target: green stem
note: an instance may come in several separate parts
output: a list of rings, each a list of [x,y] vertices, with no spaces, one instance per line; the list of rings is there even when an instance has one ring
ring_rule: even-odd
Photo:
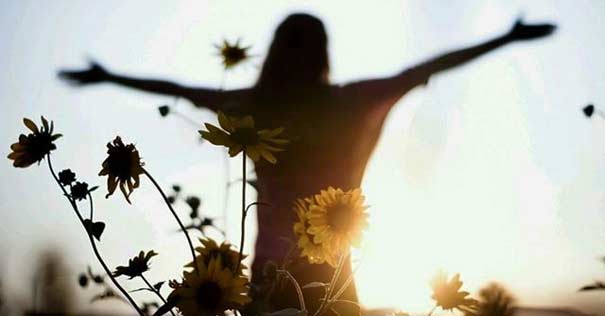
[[[321,303],[319,307],[316,311],[313,316],[320,316],[324,309],[325,309],[335,287],[336,287],[336,283],[341,272],[343,265],[344,267],[345,260],[348,256],[348,251],[340,256],[338,264],[336,269],[329,284],[328,283],[328,288],[325,293],[324,298]]]
[[[300,310],[306,312],[306,308],[303,295],[300,286],[296,280],[289,271],[285,270],[278,270],[278,272],[285,275],[290,281],[294,286],[296,290],[299,302],[300,308]]]
[[[245,221],[247,213],[246,206],[246,188],[247,184],[246,179],[246,151],[245,148],[242,152],[242,172],[243,176],[242,191],[242,206],[241,229],[240,244],[238,260],[236,267],[235,272],[239,271],[239,267],[240,267],[243,255],[244,244],[245,230]]]
[[[88,194],[88,195],[90,206],[90,219],[91,223],[93,220],[94,208],[93,204],[94,205],[92,196],[89,191]]]
[[[148,172],[146,169],[143,169],[144,174],[149,178],[161,195],[173,216],[176,220],[178,224],[183,232],[187,240],[193,261],[194,268],[199,276],[199,271],[197,266],[196,261],[195,251],[190,237],[186,229],[183,224],[174,210],[167,197],[159,185],[155,180]]]
[[[51,173],[53,177],[63,192],[64,196],[67,198],[80,222],[85,229],[90,242],[94,253],[97,259],[100,263],[108,276],[119,290],[127,299],[140,316],[146,316],[134,300],[128,293],[117,281],[113,276],[110,270],[102,258],[98,250],[95,242],[93,236],[89,233],[84,224],[84,220],[80,213],[76,204],[69,196],[65,189],[61,184],[51,164],[50,153],[47,156],[48,165]]]

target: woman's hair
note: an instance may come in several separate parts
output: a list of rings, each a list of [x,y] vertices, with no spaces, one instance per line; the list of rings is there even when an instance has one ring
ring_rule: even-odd
[[[257,86],[262,87],[325,84],[328,80],[329,67],[327,47],[327,37],[323,23],[317,18],[308,14],[299,13],[290,15],[278,26],[257,82]]]

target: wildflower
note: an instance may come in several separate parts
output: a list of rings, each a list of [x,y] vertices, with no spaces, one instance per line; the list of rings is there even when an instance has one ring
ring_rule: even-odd
[[[251,46],[241,47],[238,39],[235,44],[231,44],[225,40],[224,40],[222,45],[213,45],[219,50],[219,54],[222,58],[222,62],[225,69],[226,70],[230,69],[249,58],[251,57],[247,54],[247,50],[251,48]]]
[[[84,182],[76,182],[71,188],[71,196],[74,200],[79,201],[87,198],[87,196],[89,192],[88,188],[88,184]]]
[[[228,117],[220,111],[218,117],[220,128],[208,123],[204,124],[209,131],[200,130],[199,132],[203,138],[216,145],[221,145],[229,148],[229,155],[233,157],[243,150],[254,162],[258,161],[261,157],[273,164],[277,161],[272,152],[278,152],[284,150],[276,146],[288,143],[285,139],[275,138],[283,132],[284,128],[256,130],[253,118],[249,115],[242,118]]]
[[[112,273],[115,278],[116,277],[122,275],[128,276],[131,279],[135,277],[139,276],[143,273],[149,270],[149,262],[151,258],[158,254],[152,250],[146,253],[142,250],[137,257],[129,259],[128,266],[120,266],[116,267],[116,271]]]
[[[204,245],[201,247],[196,247],[195,249],[199,254],[196,260],[202,260],[205,265],[209,266],[211,260],[220,258],[220,261],[224,268],[228,268],[231,272],[238,276],[243,275],[243,271],[246,267],[240,263],[238,271],[235,272],[239,259],[239,252],[233,249],[231,243],[224,241],[219,246],[216,241],[209,239],[204,239],[200,238],[200,242]],[[194,267],[194,263],[190,262],[186,267]],[[242,261],[246,256],[247,255],[242,255]]]
[[[67,186],[72,184],[76,179],[76,174],[69,169],[61,170],[58,174],[59,181],[63,186]]]
[[[18,142],[11,145],[10,147],[12,151],[7,157],[8,159],[13,160],[13,167],[25,168],[28,167],[34,163],[39,162],[48,154],[57,147],[53,142],[62,136],[61,134],[53,134],[54,127],[52,120],[49,127],[48,121],[42,116],[41,118],[42,122],[41,128],[39,129],[34,122],[27,118],[23,119],[24,124],[32,133],[27,135],[21,134],[19,137]]]
[[[361,241],[361,236],[362,230],[366,228],[368,224],[367,220],[368,214],[364,211],[368,208],[363,204],[365,199],[360,189],[345,191],[331,187],[326,190],[322,190],[311,199],[307,200],[309,210],[307,213],[309,227],[306,232],[313,235],[313,243],[325,243],[332,253],[339,253],[351,246],[358,247]]]
[[[144,172],[143,167],[144,163],[142,163],[138,152],[133,144],[124,145],[120,137],[118,135],[112,142],[107,144],[107,149],[108,156],[102,164],[102,169],[99,173],[99,176],[108,175],[107,183],[108,191],[106,198],[113,194],[116,188],[119,184],[121,190],[128,203],[130,203],[129,197],[133,190],[139,186],[139,175]]]
[[[471,311],[476,307],[477,301],[467,296],[470,294],[464,291],[459,291],[464,282],[459,280],[460,275],[456,274],[448,283],[447,278],[447,274],[443,272],[439,272],[432,280],[431,285],[433,292],[432,298],[436,301],[436,304],[445,310],[451,310],[456,308],[462,311]]]
[[[222,315],[226,310],[239,308],[252,300],[247,296],[248,288],[248,281],[244,276],[238,275],[234,275],[230,269],[224,267],[220,258],[211,258],[207,265],[204,258],[200,256],[196,258],[197,269],[190,272],[185,271],[183,275],[183,283],[175,282],[171,285],[175,287],[167,301],[174,301],[176,306],[184,316],[207,316]]]
[[[297,199],[294,205],[294,210],[298,216],[298,222],[295,223],[293,227],[294,233],[298,238],[297,246],[302,250],[300,256],[308,258],[309,263],[316,264],[321,264],[325,262],[334,267],[337,265],[335,254],[325,243],[318,243],[314,242],[314,236],[308,233],[309,225],[307,215],[308,211],[308,204],[305,200]]]
[[[476,311],[470,312],[465,312],[465,316],[511,316],[515,315],[515,308],[516,300],[512,294],[502,286],[496,283],[491,283],[480,290],[479,295],[481,299],[477,306]]]

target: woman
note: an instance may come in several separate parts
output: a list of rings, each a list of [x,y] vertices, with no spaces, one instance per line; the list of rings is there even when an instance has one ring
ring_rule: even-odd
[[[329,68],[326,33],[322,21],[308,14],[294,14],[287,17],[278,27],[256,84],[246,89],[224,91],[195,87],[188,87],[165,81],[140,79],[114,74],[93,63],[89,69],[81,71],[64,71],[60,73],[62,78],[82,85],[107,82],[148,92],[187,98],[196,106],[235,115],[252,115],[260,128],[286,127],[284,137],[291,140],[285,152],[279,154],[276,166],[260,160],[256,165],[258,200],[269,204],[258,207],[258,234],[252,271],[252,282],[261,283],[263,265],[270,260],[279,262],[286,254],[289,247],[280,237],[293,238],[292,226],[297,217],[291,207],[296,198],[308,196],[330,186],[339,187],[345,190],[360,186],[366,165],[379,137],[384,122],[392,106],[404,95],[416,86],[424,85],[433,74],[458,66],[512,42],[539,38],[549,35],[554,29],[554,25],[528,25],[518,20],[509,32],[484,43],[442,55],[389,77],[359,81],[344,85],[331,85],[328,80]],[[328,281],[334,270],[329,265],[310,265],[299,259],[289,268],[301,285],[312,281]],[[272,308],[297,307],[296,295],[292,287],[273,293]],[[315,312],[322,289],[310,289],[305,293],[310,314]],[[359,312],[354,306],[335,306],[340,315],[355,315]],[[345,292],[343,299],[357,301],[355,288],[352,284]],[[352,272],[348,262],[342,275],[346,276]]]

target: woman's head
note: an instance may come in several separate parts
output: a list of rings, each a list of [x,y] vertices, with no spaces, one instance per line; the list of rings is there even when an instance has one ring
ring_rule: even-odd
[[[327,37],[323,23],[316,17],[306,14],[299,14],[289,15],[277,28],[262,69],[257,85],[262,86],[290,85],[295,84],[305,85],[327,83],[329,67],[327,48]]]

